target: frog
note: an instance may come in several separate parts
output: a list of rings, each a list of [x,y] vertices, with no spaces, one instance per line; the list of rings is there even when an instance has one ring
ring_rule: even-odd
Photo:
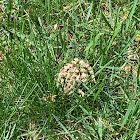
[[[60,70],[57,76],[57,87],[59,87],[61,91],[63,91],[65,93],[69,93],[69,95],[73,92],[70,92],[74,87],[77,82],[78,84],[82,82],[85,83],[87,80],[89,76],[90,76],[92,80],[90,80],[94,83],[96,83],[94,72],[92,67],[82,59],[76,58],[75,58],[70,62],[65,64]],[[84,96],[84,92],[80,89],[78,89],[79,93],[83,96]]]

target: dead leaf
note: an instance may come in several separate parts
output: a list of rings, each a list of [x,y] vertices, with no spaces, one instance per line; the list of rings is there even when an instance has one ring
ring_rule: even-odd
[[[122,119],[120,118],[118,119],[119,123]]]
[[[57,29],[57,22],[54,26],[53,32],[55,32]]]
[[[107,3],[103,2],[102,1],[101,6],[105,6],[106,4]]]
[[[35,140],[33,139],[40,140],[36,138],[38,137],[37,136],[39,132],[35,131],[34,131],[31,136],[30,139],[31,140]]]
[[[123,67],[126,72],[128,72],[132,70],[132,66],[129,64],[127,64]]]
[[[67,6],[63,6],[63,10],[65,11],[70,9],[71,7],[71,5]]]
[[[135,41],[140,41],[140,34],[138,34],[135,39]]]
[[[133,49],[129,47],[127,50],[127,58],[133,61],[137,61],[137,56],[136,51],[135,53]]]
[[[137,125],[138,121],[137,119],[135,122],[135,125]]]

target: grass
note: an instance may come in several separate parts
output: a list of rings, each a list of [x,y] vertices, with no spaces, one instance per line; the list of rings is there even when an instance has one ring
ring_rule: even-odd
[[[140,104],[139,75],[140,63],[139,54],[134,53],[140,43],[135,41],[137,34],[140,34],[140,5],[139,0],[124,0],[120,1],[114,0],[103,1],[73,0],[66,1],[62,0],[57,0],[53,1],[47,0],[28,0],[24,1],[18,0],[1,0],[0,5],[0,69],[0,139],[5,140],[37,139],[52,140],[58,139],[63,140],[70,139],[74,140],[78,139],[80,140],[107,139],[134,140],[140,138],[139,132],[140,119],[139,121],[140,109]],[[56,85],[56,75],[65,63],[69,62],[76,57],[87,60],[92,67],[95,73],[96,84],[91,83],[90,80],[86,83],[81,83],[81,88],[85,93],[85,97],[80,97],[74,89],[71,96],[63,94]],[[130,47],[134,51],[132,55],[137,58],[133,60],[129,57],[128,51]],[[47,98],[50,95],[57,95],[54,102],[48,98],[46,102],[43,97]],[[131,67],[129,72],[124,69],[129,65]],[[57,23],[57,28],[55,31],[54,27]],[[136,75],[133,70],[137,71]]]

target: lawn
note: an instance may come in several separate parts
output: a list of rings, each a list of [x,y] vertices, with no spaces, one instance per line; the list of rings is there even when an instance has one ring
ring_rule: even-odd
[[[5,140],[95,140],[136,140],[140,139],[140,62],[140,0],[67,0],[1,0],[0,3],[0,139]],[[74,76],[76,80],[72,80]]]

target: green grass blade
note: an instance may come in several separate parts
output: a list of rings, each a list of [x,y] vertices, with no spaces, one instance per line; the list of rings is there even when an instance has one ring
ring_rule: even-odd
[[[10,140],[12,138],[14,131],[16,127],[16,125],[15,123],[11,131],[9,138]]]
[[[92,127],[90,126],[91,125],[85,122],[83,122],[84,125],[86,129],[90,130],[92,134],[96,135],[95,134],[97,133],[95,129],[95,126],[92,125]],[[97,123],[96,120],[95,121],[94,119],[95,123]]]
[[[93,1],[92,1],[89,8],[86,20],[88,21],[93,7]]]
[[[133,37],[132,36],[128,42],[127,40],[128,44],[127,42],[126,47],[124,47],[124,48],[118,56],[116,60],[125,52],[127,48],[131,45],[138,34],[140,34],[140,31],[136,31],[136,32]]]
[[[84,98],[82,98],[76,94],[73,95],[81,102],[81,104],[89,111],[87,112],[91,112],[90,108],[89,107],[83,99]]]
[[[83,107],[84,106],[79,105],[79,106],[83,111],[83,112],[91,117],[91,116],[90,112]]]
[[[57,115],[56,117],[53,113],[53,116],[61,127],[63,128],[65,132],[69,135],[72,140],[76,140],[69,131],[70,130],[67,130],[65,126],[61,123],[57,117]]]
[[[126,30],[128,30],[128,28],[131,22],[133,15],[135,11],[138,0],[135,0],[134,3],[133,7],[129,15],[128,22],[127,20]]]
[[[17,139],[18,140],[23,137],[32,135],[35,131],[31,131],[24,133],[18,136]]]
[[[106,55],[108,52],[108,51],[110,48],[112,44],[114,39],[118,33],[120,28],[121,28],[122,22],[120,22],[115,30],[111,40],[110,41],[108,47],[107,45],[107,49],[105,53]]]
[[[137,124],[133,135],[132,140],[136,140],[136,135],[138,132],[140,124],[140,119]]]
[[[111,60],[102,67],[101,66],[101,70],[100,68],[95,74],[95,77],[104,69],[112,62],[115,60]]]
[[[139,21],[140,23],[140,18],[137,17],[133,15],[133,17]]]
[[[129,116],[131,112],[131,111],[135,105],[136,104],[132,101],[129,105],[126,113],[122,122],[120,130],[120,132],[126,123]]]
[[[25,98],[19,105],[19,106],[16,106],[16,104],[13,108],[13,110],[9,116],[9,117],[5,122],[0,128],[0,129],[5,125],[10,122],[11,119],[16,112],[17,108],[21,107],[21,105],[22,107],[25,102],[26,102],[30,95],[31,95],[38,85],[39,84],[35,83],[29,93]],[[25,88],[27,85],[26,83]],[[24,93],[24,90],[23,91]]]
[[[43,24],[40,17],[38,17],[38,20],[40,25],[42,29],[43,34],[45,34],[45,30],[44,29]]]
[[[113,29],[108,21],[102,11],[101,13],[103,18],[105,22],[112,31]]]
[[[93,46],[92,44],[93,50],[93,59],[95,56],[94,57],[95,52],[95,39],[96,31],[95,27],[96,23],[96,16],[95,11],[96,13],[95,8],[95,0],[93,0],[93,11],[92,9],[93,13],[93,33],[92,31],[93,37]]]
[[[94,106],[94,103],[97,97],[100,93],[102,89],[104,82],[104,80],[103,80],[99,87],[99,88],[95,96],[94,95],[93,104]]]
[[[112,7],[111,0],[109,0],[109,12],[111,16],[112,14]]]
[[[103,127],[101,119],[99,117],[98,126],[98,132],[100,139],[101,140],[102,140],[102,131]]]
[[[139,42],[135,40],[136,36],[140,34],[139,27],[140,16],[139,11],[139,0],[105,1],[101,0],[97,1],[93,0],[82,1],[70,0],[72,1],[57,0],[53,1],[49,0],[1,0],[0,3],[0,135],[0,139],[8,140],[15,139],[29,139],[33,133],[28,123],[31,121],[34,131],[37,131],[37,136],[32,139],[36,140],[39,138],[52,140],[53,139],[78,139],[82,140],[121,139],[138,139],[139,135],[139,111],[140,105],[139,98],[140,94],[139,90],[140,78],[140,61],[138,57],[139,53]],[[58,88],[58,75],[63,65],[68,68],[62,75],[63,79],[68,79],[66,87],[73,86],[72,93],[73,94],[65,94],[62,90]],[[127,54],[129,47],[134,51],[133,56],[137,58],[136,66],[128,59]],[[89,65],[82,66],[83,68],[70,62],[75,58],[81,59],[80,63],[87,60]],[[91,78],[88,78],[89,72],[84,70],[89,69],[95,70],[96,83],[91,82]],[[137,70],[137,75],[126,72],[125,67],[129,64],[132,70]],[[82,98],[76,93],[80,89],[86,94]],[[75,70],[77,71],[76,76],[72,75]],[[104,13],[109,11],[109,17]],[[74,86],[72,82],[79,84]],[[54,103],[53,101],[54,95],[56,95]],[[84,75],[81,70],[85,71]],[[79,83],[79,78],[81,79]],[[88,79],[84,82],[82,81]]]
[[[91,40],[91,41],[87,47],[86,47],[85,51],[86,55],[86,60],[87,58],[88,57],[90,48],[93,46],[93,40]],[[95,40],[95,45],[97,42],[103,34],[104,33],[100,33],[96,35]]]

